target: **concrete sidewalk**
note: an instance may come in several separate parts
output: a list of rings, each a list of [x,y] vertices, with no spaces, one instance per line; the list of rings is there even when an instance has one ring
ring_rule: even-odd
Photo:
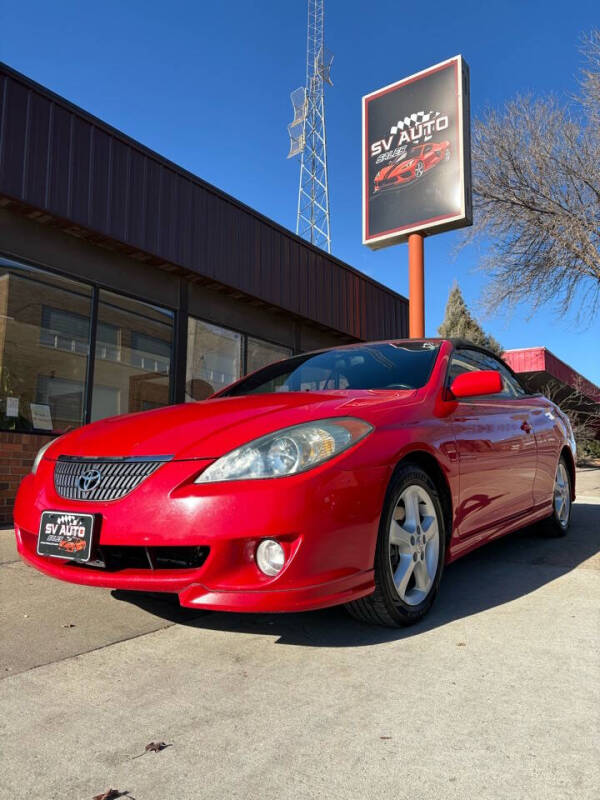
[[[600,790],[600,556],[600,495],[597,472],[581,473],[572,529],[567,539],[547,540],[532,528],[497,542],[447,568],[435,609],[423,624],[401,632],[359,625],[338,609],[286,616],[264,615],[189,614],[162,600],[58,583],[15,561],[10,535],[0,533],[3,625],[0,735],[2,743],[2,798],[85,799],[113,787],[141,800],[385,797],[410,798],[596,798]],[[149,741],[172,743],[169,749],[135,758]]]
[[[592,497],[600,498],[600,467],[582,467],[577,469],[576,482],[576,493],[578,497]]]

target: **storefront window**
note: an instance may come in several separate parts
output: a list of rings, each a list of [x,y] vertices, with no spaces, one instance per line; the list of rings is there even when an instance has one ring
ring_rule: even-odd
[[[170,399],[169,389],[173,327],[173,313],[165,309],[102,290],[99,294],[98,317],[91,417],[92,421],[119,414],[152,409],[167,405]]]
[[[237,333],[190,317],[188,323],[187,366],[186,373],[186,401],[202,400],[241,377],[242,335]]]
[[[55,275],[42,269],[30,267],[0,256],[0,431],[63,433],[88,422],[131,412],[150,410],[167,405],[171,401],[172,359],[175,314],[170,310]],[[240,378],[246,363],[246,372],[251,372],[292,355],[289,349],[190,317],[187,324],[186,401],[203,400]],[[92,305],[98,299],[93,370],[89,370]],[[91,405],[86,403],[91,383]]]
[[[251,373],[269,364],[282,359],[287,358],[292,355],[291,349],[286,347],[277,345],[254,338],[248,336],[247,345],[247,367],[246,372]]]
[[[0,258],[0,430],[64,432],[83,423],[84,389],[90,338],[89,324],[92,289],[82,284]]]

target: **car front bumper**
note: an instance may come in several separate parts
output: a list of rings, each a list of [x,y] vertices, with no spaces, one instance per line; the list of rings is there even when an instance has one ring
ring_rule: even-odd
[[[55,493],[52,462],[43,460],[36,475],[26,477],[19,490],[15,510],[15,529],[19,554],[34,567],[52,577],[79,584],[129,590],[177,593],[182,606],[228,611],[277,612],[309,610],[343,603],[369,594],[374,590],[373,563],[380,515],[389,475],[387,468],[363,462],[359,450],[304,474],[286,478],[213,484],[193,484],[193,479],[210,461],[174,461],[166,463],[129,494],[117,501],[89,502],[67,500]],[[37,536],[41,514],[45,509],[98,515],[98,548],[122,547],[148,548],[197,546],[209,549],[201,567],[173,569],[126,567],[115,571],[37,554]],[[276,577],[264,576],[256,566],[254,555],[259,540],[270,537],[280,541],[286,553],[286,565]]]

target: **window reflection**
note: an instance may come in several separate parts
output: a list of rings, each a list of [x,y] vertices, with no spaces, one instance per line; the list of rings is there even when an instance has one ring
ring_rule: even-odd
[[[89,328],[91,288],[79,283],[0,258],[0,430],[25,431],[38,430],[59,433],[78,426],[83,423],[84,391],[90,333]]]
[[[174,315],[170,310],[104,290],[99,290],[93,374],[89,371],[91,331],[92,287],[0,256],[0,430],[64,432],[84,424],[86,413],[91,421],[121,414],[158,408],[170,403]],[[242,375],[245,349],[247,373],[292,355],[290,348],[268,342],[190,317],[188,317],[185,401],[204,399],[239,379]],[[86,380],[91,381],[91,408],[86,410]]]
[[[241,377],[242,336],[238,333],[189,317],[188,324],[187,361],[186,376],[186,401],[202,400]]]
[[[169,384],[173,328],[173,314],[168,310],[102,290],[99,295],[97,332],[91,416],[92,421],[115,415],[158,408],[169,403]]]
[[[252,337],[248,337],[247,352],[247,368],[245,372],[250,373],[281,359],[287,358],[293,354],[290,348],[263,341]]]

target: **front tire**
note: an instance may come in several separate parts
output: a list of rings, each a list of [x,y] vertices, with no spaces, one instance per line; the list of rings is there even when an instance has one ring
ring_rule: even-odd
[[[572,508],[572,490],[570,473],[564,456],[561,456],[558,463],[555,477],[555,481],[553,493],[553,510],[552,514],[544,523],[545,532],[552,537],[563,537],[567,534],[570,524]]]
[[[421,178],[425,171],[423,162],[419,161],[415,167],[414,172],[416,179]]]
[[[446,537],[443,511],[438,491],[428,474],[418,466],[407,464],[397,471],[388,488],[381,518],[375,557],[375,591],[370,595],[348,604],[346,608],[352,616],[364,622],[392,627],[407,626],[419,621],[429,610],[438,591],[444,565]]]

